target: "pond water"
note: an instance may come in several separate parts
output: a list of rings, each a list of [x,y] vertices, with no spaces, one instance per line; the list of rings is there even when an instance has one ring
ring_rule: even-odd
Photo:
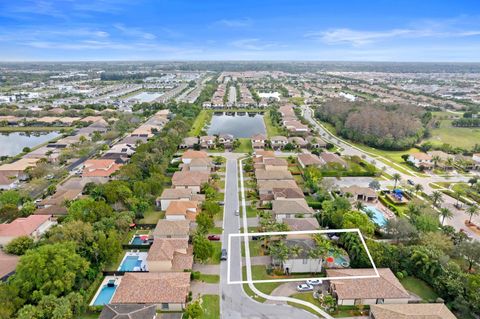
[[[163,93],[155,92],[142,92],[140,93],[135,95],[130,98],[135,99],[139,101],[140,102],[151,102],[163,95]]]
[[[248,114],[244,113],[228,115],[223,113],[215,113],[212,117],[211,123],[207,131],[207,135],[226,134],[230,134],[237,138],[249,138],[256,134],[265,134],[266,132],[265,124],[263,119],[263,115],[257,114]]]
[[[26,147],[33,148],[39,145],[47,142],[59,136],[61,134],[57,132],[17,132],[13,133],[6,133],[0,134],[0,156],[14,156],[22,152],[23,148]]]

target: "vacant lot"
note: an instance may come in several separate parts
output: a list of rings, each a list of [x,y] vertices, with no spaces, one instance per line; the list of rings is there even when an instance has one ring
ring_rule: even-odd
[[[435,144],[440,145],[446,143],[451,145],[454,147],[459,147],[469,149],[479,143],[480,139],[480,128],[465,128],[453,127],[451,124],[451,120],[442,120],[439,128],[432,129],[431,133],[431,137],[427,140]]]

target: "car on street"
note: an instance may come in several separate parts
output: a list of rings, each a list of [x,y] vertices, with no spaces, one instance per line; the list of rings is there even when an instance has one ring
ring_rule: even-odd
[[[221,206],[224,206],[225,202],[224,204],[224,201],[220,201],[217,203]]]
[[[410,179],[408,179],[407,182],[409,185],[413,186],[416,184]]]
[[[322,280],[318,279],[310,279],[306,281],[306,284],[313,286],[316,286],[322,284]]]
[[[226,249],[222,249],[221,251],[221,255],[220,260],[225,261],[227,260],[227,251]]]
[[[238,208],[235,212],[235,216],[239,216],[239,211]]]
[[[213,241],[219,241],[221,239],[219,235],[210,235],[206,238],[208,238],[208,240]]]
[[[303,292],[306,291],[311,291],[315,288],[311,285],[307,284],[301,284],[297,286],[297,291]]]

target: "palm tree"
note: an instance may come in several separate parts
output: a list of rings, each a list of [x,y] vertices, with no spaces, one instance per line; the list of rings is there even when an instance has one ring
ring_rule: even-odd
[[[441,203],[443,202],[443,194],[439,191],[434,191],[431,196],[432,201],[434,206],[436,206]]]
[[[434,166],[434,168],[436,168],[441,159],[440,158],[438,155],[433,155],[431,161],[433,162]]]
[[[478,216],[480,213],[479,207],[477,205],[474,204],[470,205],[466,212],[470,215],[469,222],[470,223],[473,216]]]
[[[419,192],[423,191],[423,186],[421,184],[417,183],[417,185],[416,183],[414,187],[415,193],[415,195],[418,195]]]
[[[394,185],[394,189],[396,189],[397,185],[397,184],[401,179],[401,175],[398,173],[396,173],[392,175],[392,177],[395,183]]]
[[[454,163],[455,163],[453,158],[452,157],[448,157],[445,162],[446,166],[450,168],[453,168],[454,167]]]
[[[360,201],[356,201],[355,204],[355,208],[359,211],[360,211],[364,208],[364,204]]]
[[[444,224],[445,218],[450,219],[455,215],[447,208],[444,207],[440,209],[440,216],[442,216],[442,223],[441,221],[442,227]]]

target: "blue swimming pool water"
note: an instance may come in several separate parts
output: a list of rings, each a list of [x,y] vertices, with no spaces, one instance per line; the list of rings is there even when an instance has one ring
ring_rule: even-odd
[[[363,212],[365,213],[369,212],[373,214],[373,218],[372,219],[374,223],[381,227],[385,226],[385,225],[387,221],[382,212],[378,210],[375,206],[367,206],[363,208]]]
[[[147,243],[149,242],[145,243],[144,242],[139,236],[135,236],[132,241],[131,244],[134,245],[144,245],[149,244]]]
[[[117,287],[118,286],[109,287],[106,285],[104,285],[101,289],[101,290],[94,302],[93,305],[96,305],[94,306],[109,304],[114,294]]]
[[[336,253],[335,255],[333,251],[330,251],[330,256],[332,256],[334,258],[335,264],[340,265],[345,265],[345,263],[349,263],[348,259],[346,259],[343,255],[339,254],[337,255]]]
[[[135,266],[136,267],[140,267],[142,262],[138,257],[134,256],[127,256],[123,261],[120,267],[120,271],[134,271]]]

